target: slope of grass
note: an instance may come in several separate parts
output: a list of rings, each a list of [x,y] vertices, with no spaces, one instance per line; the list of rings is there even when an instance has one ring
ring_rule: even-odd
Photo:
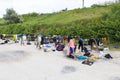
[[[38,27],[36,28],[38,32],[39,30],[37,29],[41,29],[43,28],[42,26],[44,25],[44,29],[48,28],[49,26],[53,26],[57,27],[58,25],[62,27],[67,25],[68,26],[74,24],[73,26],[76,26],[76,22],[77,23],[79,24],[81,21],[94,20],[92,19],[96,20],[102,17],[103,13],[109,13],[109,12],[111,9],[111,5],[109,6],[102,6],[98,7],[84,8],[80,9],[80,8],[72,10],[63,11],[51,13],[42,14],[34,13],[30,13],[22,15],[23,17],[24,22],[23,23],[11,24],[7,25],[9,24],[4,24],[4,20],[2,19],[0,19],[0,25],[1,29],[3,29],[9,33],[9,28],[14,27],[15,29],[21,26],[23,29],[24,27],[24,31],[27,28],[31,27],[33,28]]]
[[[22,24],[38,24],[36,23],[45,24],[49,24],[47,25],[52,24],[66,24],[76,21],[86,19],[90,19],[100,17],[102,16],[102,12],[103,13],[109,12],[110,8],[108,7],[98,7],[94,8],[91,8],[77,9],[66,11],[56,13],[50,14],[46,14],[40,15],[36,17],[33,17],[31,16],[25,19],[24,18],[24,23]]]

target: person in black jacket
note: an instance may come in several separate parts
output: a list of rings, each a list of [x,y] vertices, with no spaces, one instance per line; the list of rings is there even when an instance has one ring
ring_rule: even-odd
[[[93,48],[93,44],[94,46],[95,42],[93,38],[90,38],[88,42],[89,43],[87,44],[91,46],[91,51]]]
[[[72,39],[71,35],[69,35],[68,38],[68,44],[71,38]]]
[[[79,45],[78,46],[79,51],[81,47],[81,52],[83,52],[83,39],[81,37],[78,42]]]

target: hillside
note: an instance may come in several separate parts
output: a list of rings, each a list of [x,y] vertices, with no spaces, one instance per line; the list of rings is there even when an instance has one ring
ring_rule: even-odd
[[[95,5],[89,8],[84,8],[80,9],[80,8],[72,10],[62,10],[58,12],[50,13],[39,14],[34,12],[32,13],[24,14],[22,15],[23,19],[23,21],[22,23],[12,24],[5,24],[3,19],[0,19],[0,33],[13,34],[23,33],[30,34],[36,33],[51,34],[71,35],[75,35],[85,37],[96,37],[111,36],[113,39],[120,36],[117,36],[120,34],[119,32],[119,28],[118,28],[116,34],[115,32],[116,28],[114,27],[119,27],[120,26],[119,19],[120,5],[118,2],[117,4],[103,5]]]
[[[76,21],[80,20],[78,21],[85,19],[90,19],[98,17],[101,17],[102,13],[109,12],[110,8],[108,6],[104,6],[104,7],[86,8],[80,9],[80,8],[72,10],[64,11],[56,12],[51,14],[47,13],[49,14],[36,15],[38,16],[29,15],[30,13],[29,14],[25,14],[23,15],[24,17],[23,16],[24,22],[21,24],[39,24],[37,23],[44,24],[49,24],[47,25],[52,24],[66,24]],[[0,19],[0,24],[4,22],[2,21],[4,20]]]
[[[103,13],[109,12],[110,8],[108,7],[97,7],[95,8],[91,8],[77,9],[66,11],[62,11],[57,13],[49,14],[45,14],[38,16],[34,17],[30,16],[27,18],[25,18],[25,20],[24,24],[34,24],[38,23],[51,25],[52,24],[67,24],[75,21],[79,21],[84,19],[88,19],[97,18],[102,16],[102,12]]]

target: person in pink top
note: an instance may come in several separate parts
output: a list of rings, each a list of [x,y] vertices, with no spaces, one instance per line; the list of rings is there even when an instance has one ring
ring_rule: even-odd
[[[71,56],[71,53],[75,52],[74,51],[75,46],[74,43],[73,39],[70,39],[69,43],[68,44],[67,56],[70,57],[75,58]]]

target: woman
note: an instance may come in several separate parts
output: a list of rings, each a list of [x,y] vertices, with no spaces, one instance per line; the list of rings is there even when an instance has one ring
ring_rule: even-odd
[[[73,38],[72,40],[71,38],[68,44],[68,47],[67,56],[73,58],[75,57],[71,55],[74,51],[75,47]]]

